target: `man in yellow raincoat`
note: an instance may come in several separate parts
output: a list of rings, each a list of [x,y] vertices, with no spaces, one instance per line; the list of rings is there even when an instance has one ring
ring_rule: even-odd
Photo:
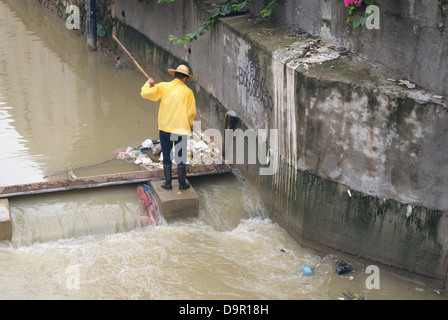
[[[188,66],[180,65],[175,69],[168,69],[169,73],[175,77],[171,82],[161,82],[155,85],[155,81],[150,77],[141,90],[141,97],[153,101],[161,101],[159,108],[158,121],[159,134],[162,150],[165,181],[161,186],[166,189],[172,189],[171,181],[172,179],[172,161],[176,162],[178,169],[179,190],[190,188],[189,184],[186,180],[186,167],[187,139],[192,130],[194,119],[196,115],[196,105],[194,95],[192,91],[186,84],[187,81],[194,81],[195,77],[189,74]],[[171,159],[171,153],[174,141],[175,159]]]

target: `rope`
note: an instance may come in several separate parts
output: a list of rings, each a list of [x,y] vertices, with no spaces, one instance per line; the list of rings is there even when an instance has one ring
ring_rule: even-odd
[[[75,168],[70,169],[58,172],[52,174],[44,177],[42,178],[46,179],[53,176],[59,175],[63,173],[67,173],[71,171],[75,171],[80,169],[92,167],[101,165],[107,163],[111,161],[116,160],[115,156],[114,158],[104,161],[100,163],[94,164],[92,165],[82,166]]]

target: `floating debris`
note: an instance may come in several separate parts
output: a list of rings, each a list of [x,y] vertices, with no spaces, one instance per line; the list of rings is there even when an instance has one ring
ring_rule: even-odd
[[[150,139],[146,139],[142,144],[142,149],[152,149],[154,146],[154,142]]]
[[[337,261],[336,262],[337,265],[336,272],[339,276],[340,275],[351,272],[353,270],[348,264],[348,263],[343,260],[339,260]]]
[[[346,293],[342,293],[343,297],[338,297],[338,300],[367,300],[364,297],[364,296],[359,293],[355,293],[347,292],[347,295]]]
[[[163,169],[163,155],[161,152],[161,146],[157,140],[146,139],[139,147],[129,147],[124,151],[117,152],[117,159],[133,162],[148,170],[155,169]],[[213,137],[208,137],[204,135],[199,136],[198,134],[194,133],[188,138],[187,149],[187,165],[197,165],[218,163],[222,163],[222,156],[221,151],[215,143]],[[174,155],[174,147],[171,154]],[[172,160],[176,157],[172,156]]]
[[[304,265],[302,268],[302,270],[303,274],[308,275],[312,275],[314,272],[313,268],[308,265]]]

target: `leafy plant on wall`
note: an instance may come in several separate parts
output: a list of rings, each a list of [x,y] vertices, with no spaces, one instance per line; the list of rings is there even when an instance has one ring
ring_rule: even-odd
[[[367,13],[365,9],[370,5],[378,5],[377,0],[339,0],[339,2],[343,2],[347,10],[347,22],[351,23],[355,29],[357,26],[364,26],[366,22],[368,17],[374,13],[372,12]],[[358,12],[363,10],[365,14],[361,16],[356,15]]]
[[[204,34],[206,30],[213,26],[218,19],[229,15],[242,12],[250,3],[257,0],[223,0],[222,2],[216,5],[216,10],[214,10],[196,31],[179,36],[169,34],[170,41],[175,44],[183,45],[187,42],[191,42],[197,39]],[[347,9],[347,22],[352,24],[354,28],[365,25],[368,17],[374,13],[370,12],[367,13],[365,9],[370,5],[378,5],[377,0],[339,0],[339,2],[343,3]],[[262,0],[262,8],[260,12],[261,16],[266,19],[270,17],[273,11],[281,0]],[[157,0],[157,4],[171,3],[177,0]],[[366,13],[360,16],[357,13],[361,11]],[[148,0],[138,0],[140,3]]]
[[[217,9],[212,12],[209,16],[202,24],[197,31],[179,36],[170,35],[169,37],[171,42],[175,44],[183,45],[187,42],[191,42],[198,39],[197,38],[203,35],[205,31],[209,29],[220,17],[228,16],[228,15],[242,12],[253,0],[226,0],[221,3],[216,5]],[[280,0],[263,0],[263,5],[260,13],[262,17],[266,19],[270,16]],[[157,3],[161,4],[166,3],[170,3],[177,0],[158,0]],[[143,2],[147,0],[137,0],[140,2]]]

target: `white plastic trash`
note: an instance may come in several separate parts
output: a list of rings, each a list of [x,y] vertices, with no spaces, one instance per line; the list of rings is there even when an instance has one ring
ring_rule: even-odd
[[[131,158],[136,158],[135,150],[131,147],[128,147],[126,151],[126,154]]]
[[[153,148],[154,146],[154,145],[151,139],[146,139],[142,144],[142,148]]]

